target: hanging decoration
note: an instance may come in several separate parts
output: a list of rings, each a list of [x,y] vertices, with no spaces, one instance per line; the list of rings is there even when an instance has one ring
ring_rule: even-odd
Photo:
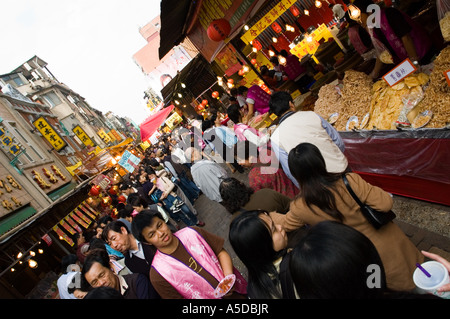
[[[225,40],[229,35],[231,30],[231,26],[228,20],[224,19],[217,19],[212,21],[207,30],[207,34],[209,38],[213,41],[218,42]]]
[[[262,45],[258,40],[254,40],[252,43],[253,47],[257,49],[257,50],[261,50],[262,49]]]
[[[294,17],[298,17],[300,14],[300,10],[294,5],[289,8],[289,9],[292,14]]]
[[[100,193],[100,187],[96,185],[92,186],[89,192],[90,196],[94,196],[94,197],[99,195]]]
[[[271,27],[273,31],[277,33],[281,33],[282,31],[282,27],[278,24],[280,23],[275,22],[271,24]]]
[[[219,92],[218,91],[214,91],[213,93],[212,91],[212,97],[214,98],[218,98],[219,96]]]

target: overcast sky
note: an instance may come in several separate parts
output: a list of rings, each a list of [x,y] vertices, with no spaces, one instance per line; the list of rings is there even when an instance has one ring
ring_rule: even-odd
[[[71,0],[67,1],[55,0],[2,0],[0,6],[0,17],[1,25],[0,74],[8,73],[36,55],[48,63],[47,67],[57,79],[85,98],[90,105],[104,113],[111,111],[118,116],[128,116],[139,125],[148,115],[143,97],[145,91],[150,85],[138,66],[132,61],[132,56],[146,44],[138,29],[160,14],[160,0]]]

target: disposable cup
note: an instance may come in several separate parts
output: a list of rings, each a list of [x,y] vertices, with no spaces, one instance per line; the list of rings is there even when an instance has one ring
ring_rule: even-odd
[[[422,263],[421,267],[425,269],[431,276],[429,277],[420,269],[418,268],[414,271],[413,276],[413,280],[418,289],[420,293],[427,294],[425,293],[432,294],[445,299],[450,299],[450,292],[437,292],[438,288],[450,282],[449,272],[444,265],[436,261],[427,261],[429,262]]]

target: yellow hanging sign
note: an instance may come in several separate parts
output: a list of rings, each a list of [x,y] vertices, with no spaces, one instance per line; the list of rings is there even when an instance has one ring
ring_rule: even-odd
[[[85,146],[89,146],[90,145],[94,146],[94,144],[93,142],[85,132],[79,125],[76,125],[72,130],[76,135],[82,142]]]
[[[63,139],[55,130],[52,126],[52,125],[47,122],[44,117],[40,116],[37,120],[33,122],[33,124],[39,131],[49,142],[53,147],[55,150],[59,151],[64,148],[67,144],[66,143]]]
[[[273,23],[297,1],[293,0],[282,0],[277,4],[263,17],[243,35],[241,39],[244,43],[248,44],[256,38],[268,27]]]

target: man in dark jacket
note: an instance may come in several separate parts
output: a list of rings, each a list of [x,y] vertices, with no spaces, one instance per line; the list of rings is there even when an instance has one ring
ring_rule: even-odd
[[[103,240],[109,244],[112,248],[121,252],[126,257],[124,262],[127,268],[133,273],[139,273],[145,275],[148,279],[151,266],[155,252],[153,246],[140,242],[132,235],[131,230],[128,229],[124,223],[118,220],[115,220],[107,225],[104,229],[102,235]],[[149,291],[151,291],[153,295],[157,296],[158,295],[149,281]]]
[[[110,265],[109,257],[105,249],[95,249],[87,256],[83,265],[82,274],[82,279],[86,281],[92,288],[103,287],[111,287],[119,291],[125,299],[159,299],[160,297],[156,293],[151,285],[148,277],[140,273],[136,273],[125,275],[118,275],[111,270]]]

